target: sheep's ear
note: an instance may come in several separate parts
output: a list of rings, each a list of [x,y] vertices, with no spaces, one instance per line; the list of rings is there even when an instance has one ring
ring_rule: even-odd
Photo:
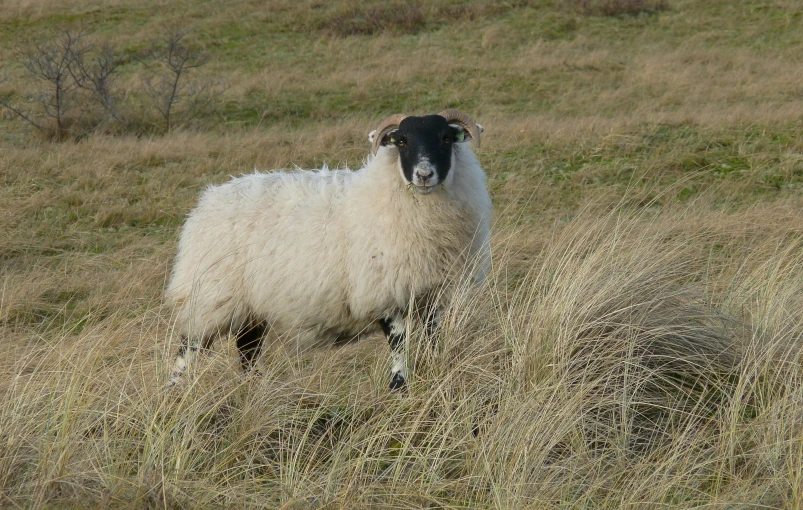
[[[385,135],[382,141],[381,140],[381,145],[385,145],[394,144],[396,140],[392,137],[396,134],[396,130],[393,130]],[[368,137],[369,143],[373,144],[377,132],[378,131],[374,130],[369,133]]]
[[[472,136],[468,131],[461,126],[454,124],[450,124],[450,127],[453,129],[455,142],[459,143],[466,142],[472,140]]]
[[[384,146],[391,145],[395,145],[397,140],[396,141],[396,136],[397,130],[392,130],[385,135],[381,142],[381,145]]]

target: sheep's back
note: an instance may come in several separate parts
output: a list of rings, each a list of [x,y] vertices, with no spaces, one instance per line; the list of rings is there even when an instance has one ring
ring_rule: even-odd
[[[233,179],[225,184],[208,188],[202,195],[197,206],[190,214],[182,230],[176,264],[167,293],[168,300],[176,304],[192,301],[197,316],[223,307],[238,312],[255,314],[290,328],[335,312],[322,308],[338,301],[337,288],[342,286],[331,280],[340,272],[337,238],[327,234],[337,228],[337,204],[341,200],[346,181],[352,177],[352,171],[256,173]]]
[[[257,315],[268,319],[277,332],[314,329],[318,333],[331,330],[339,332],[353,328],[346,297],[345,239],[343,229],[343,205],[349,184],[356,174],[348,170],[324,171],[302,171],[291,173],[257,174],[243,178],[240,219],[248,227],[234,230],[248,232],[251,236],[236,241],[244,255],[242,272],[244,296],[250,309]]]

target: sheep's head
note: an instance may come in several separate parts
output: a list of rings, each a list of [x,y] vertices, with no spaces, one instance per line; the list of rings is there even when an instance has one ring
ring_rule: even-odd
[[[412,185],[420,194],[428,194],[434,191],[438,185],[447,183],[455,153],[461,143],[473,140],[479,147],[482,126],[473,122],[468,116],[457,110],[446,110],[436,115],[417,117],[398,114],[385,119],[376,130],[369,133],[369,139],[373,145],[373,153],[377,153],[380,147],[390,147],[398,150],[400,170],[406,182]]]

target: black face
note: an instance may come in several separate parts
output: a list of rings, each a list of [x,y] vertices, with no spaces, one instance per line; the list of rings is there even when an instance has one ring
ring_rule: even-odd
[[[461,128],[456,128],[449,125],[444,117],[436,114],[422,117],[406,117],[400,124],[398,129],[388,134],[382,142],[385,145],[392,144],[398,147],[401,166],[404,175],[408,182],[412,183],[420,193],[425,194],[434,191],[436,186],[444,182],[450,170],[453,144],[467,138],[467,133]]]

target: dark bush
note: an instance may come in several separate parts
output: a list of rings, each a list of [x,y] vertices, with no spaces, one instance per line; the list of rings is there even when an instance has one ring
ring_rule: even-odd
[[[669,4],[667,0],[565,0],[567,6],[585,15],[596,16],[606,16],[637,15],[643,13],[654,13],[660,11],[669,9]]]
[[[323,23],[322,28],[331,34],[342,37],[357,35],[369,35],[386,31],[397,34],[415,34],[425,26],[426,21],[424,13],[420,6],[413,4],[397,2],[390,3],[367,7],[355,8],[334,17],[330,21]]]
[[[25,69],[31,80],[30,85],[25,91],[18,94],[20,101],[15,102],[9,97],[0,97],[0,105],[5,107],[49,137],[58,141],[64,140],[67,136],[71,125],[80,114],[75,97],[76,83],[72,76],[71,69],[75,60],[87,51],[83,32],[74,30],[52,31],[48,39],[42,40],[27,40],[20,44],[15,51],[17,60]]]
[[[77,53],[72,60],[70,67],[70,73],[77,86],[86,92],[103,110],[111,121],[125,126],[126,124],[119,107],[124,98],[124,94],[117,86],[117,71],[127,60],[120,56],[108,42],[104,41],[98,46],[91,45],[85,52]]]
[[[189,30],[179,27],[166,27],[160,38],[151,45],[152,49],[138,56],[120,53],[107,41],[95,41],[82,30],[56,29],[41,37],[20,43],[15,52],[17,61],[24,70],[24,78],[17,87],[7,87],[0,96],[0,105],[28,123],[49,139],[59,141],[85,136],[100,129],[141,134],[145,132],[168,132],[175,126],[188,124],[213,107],[216,99],[227,89],[221,81],[196,75],[195,70],[208,62],[208,53],[185,42]],[[137,61],[144,69],[141,80],[132,87],[124,88],[119,85],[121,69]],[[0,81],[10,83],[8,76],[2,75]]]
[[[214,99],[224,91],[225,87],[212,80],[204,80],[192,75],[194,70],[207,64],[210,56],[202,49],[188,44],[186,38],[189,33],[188,29],[181,27],[167,27],[161,42],[146,54],[142,61],[146,71],[142,82],[144,103],[157,111],[163,122],[163,131],[168,132],[179,123],[186,123],[192,116],[210,105]]]

